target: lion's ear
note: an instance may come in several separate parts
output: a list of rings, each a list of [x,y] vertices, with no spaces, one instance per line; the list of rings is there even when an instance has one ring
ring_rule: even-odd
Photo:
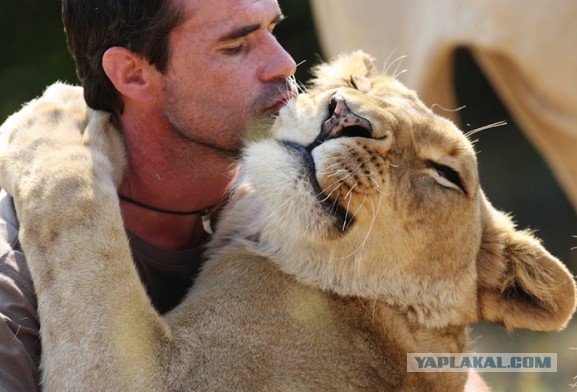
[[[518,231],[508,216],[496,210],[486,201],[484,216],[484,231],[481,249],[477,260],[478,280],[478,314],[480,319],[502,324],[509,329],[516,328],[524,328],[536,331],[549,331],[561,329],[566,325],[575,310],[576,296],[576,289],[574,277],[560,261],[545,250],[538,240],[527,231]]]
[[[312,78],[310,82],[311,87],[317,89],[324,91],[340,87],[357,87],[364,84],[369,78],[375,74],[375,68],[374,59],[369,55],[361,50],[346,54],[342,54],[329,62],[320,64],[312,69]]]

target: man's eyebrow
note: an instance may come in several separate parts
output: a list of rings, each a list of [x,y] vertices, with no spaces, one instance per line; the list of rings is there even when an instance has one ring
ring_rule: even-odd
[[[244,37],[261,28],[261,24],[252,24],[237,28],[222,36],[218,41],[226,41],[233,40]],[[279,14],[273,19],[272,24],[277,24],[283,21],[286,17],[282,14]]]

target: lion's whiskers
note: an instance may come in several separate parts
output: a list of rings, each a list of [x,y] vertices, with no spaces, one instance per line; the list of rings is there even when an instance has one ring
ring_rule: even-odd
[[[342,182],[342,180],[337,180],[326,188],[330,190],[329,191],[321,201],[321,202],[325,202],[330,199],[333,194],[339,189]],[[320,192],[322,193],[317,194],[317,198],[323,195],[323,191]]]
[[[308,93],[308,89],[305,84],[297,80],[295,74],[294,74],[287,78],[287,82],[291,84],[296,87],[296,92],[299,94],[304,94]],[[300,66],[306,62],[306,60],[302,60],[302,61],[296,64],[296,68],[300,67]]]
[[[345,199],[348,198],[352,199],[351,195],[354,189],[357,187],[358,183],[356,183],[356,184],[352,186],[345,196]]]
[[[466,108],[466,105],[463,105],[459,107],[453,109],[447,108],[437,103],[435,103],[430,106],[430,110],[434,112],[435,112],[435,109],[439,109],[442,111],[450,113],[455,113],[462,110]]]
[[[353,213],[351,219],[354,219],[365,203],[368,197],[365,193],[363,201],[361,202],[357,208]],[[350,200],[347,209],[347,215],[350,210]],[[360,244],[362,245],[356,250],[359,250],[362,246],[364,244]],[[356,252],[355,250],[349,257],[350,256]],[[343,224],[343,228],[344,230],[344,226]]]
[[[362,163],[359,164],[359,165],[351,170],[341,169],[334,170],[332,174],[327,174],[327,177],[332,177],[340,173],[349,171],[348,172],[348,174],[341,178],[344,180],[351,176],[352,174],[353,176],[355,172],[359,170],[362,165]]]
[[[400,69],[401,66],[404,59],[409,56],[403,55],[399,56],[395,58],[392,62],[391,59],[396,50],[395,50],[391,51],[383,63],[383,74],[388,75],[396,79],[402,74],[406,72],[406,69]],[[390,73],[390,69],[394,66],[394,72]]]
[[[380,188],[380,184],[375,180],[374,176],[374,172],[371,171],[370,174],[367,174],[367,178],[372,182],[374,189],[378,191],[379,192],[381,192]]]
[[[292,75],[285,79],[285,83],[284,87],[278,86],[278,89],[282,94],[286,100],[292,97],[291,93],[296,90],[297,93],[308,93],[307,89],[305,85],[297,80],[295,75]]]
[[[369,238],[375,223],[381,206],[382,200],[382,196],[379,196],[378,200],[378,204],[376,208],[372,198],[367,195],[366,194],[364,199],[357,209],[353,215],[353,219],[355,217],[359,210],[363,207],[367,200],[370,202],[372,211],[372,216],[370,224],[364,237],[358,247],[349,254],[340,258],[341,259],[345,259],[349,258],[363,250]],[[358,262],[362,262],[362,256],[357,259]]]
[[[349,191],[345,197],[346,200],[348,196],[348,201],[347,206],[345,210],[345,217],[343,221],[342,230],[343,232],[346,228],[348,215],[350,210],[350,204],[352,200],[352,196],[351,198],[350,195],[352,192],[352,190],[359,184],[355,184]],[[354,213],[353,216],[352,215],[351,219],[354,219]]]
[[[347,178],[347,177],[351,175],[351,172],[347,170],[343,169],[335,169],[337,170],[333,170],[331,174],[326,174],[326,177],[331,178],[329,177],[334,177],[344,172],[347,173],[346,176],[342,177],[343,180]]]
[[[464,134],[466,138],[470,140],[471,136],[482,131],[499,127],[507,125],[507,121],[499,121],[483,126],[479,127],[465,133]]]

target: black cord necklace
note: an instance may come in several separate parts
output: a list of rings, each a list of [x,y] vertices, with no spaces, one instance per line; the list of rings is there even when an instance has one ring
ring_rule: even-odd
[[[200,210],[192,211],[177,211],[164,209],[148,205],[128,197],[119,193],[119,199],[145,209],[161,213],[176,215],[200,215],[205,216],[209,214],[212,207],[206,208]]]

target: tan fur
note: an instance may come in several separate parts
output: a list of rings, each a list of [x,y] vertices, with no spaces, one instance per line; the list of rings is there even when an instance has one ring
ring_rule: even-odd
[[[567,269],[528,232],[516,230],[509,217],[491,207],[479,187],[476,159],[471,144],[451,122],[435,115],[411,91],[387,76],[374,74],[370,57],[358,52],[319,67],[311,90],[291,101],[280,113],[272,129],[274,138],[253,143],[246,149],[235,191],[210,246],[208,262],[186,300],[163,318],[155,313],[138,279],[123,230],[115,188],[123,167],[122,142],[103,114],[84,109],[78,89],[56,84],[0,127],[6,145],[0,153],[0,182],[15,196],[22,240],[37,291],[42,328],[44,389],[48,391],[190,391],[365,391],[462,390],[466,376],[462,373],[406,373],[407,352],[467,352],[467,325],[484,319],[510,327],[546,331],[564,328],[575,308],[575,281]],[[329,105],[337,98],[347,106],[346,116],[330,116]],[[310,149],[315,173],[301,146],[311,146],[320,133],[332,136]],[[346,136],[351,124],[366,126],[369,121],[371,134]],[[50,116],[51,106],[72,116]],[[445,167],[460,174],[457,181]]]

